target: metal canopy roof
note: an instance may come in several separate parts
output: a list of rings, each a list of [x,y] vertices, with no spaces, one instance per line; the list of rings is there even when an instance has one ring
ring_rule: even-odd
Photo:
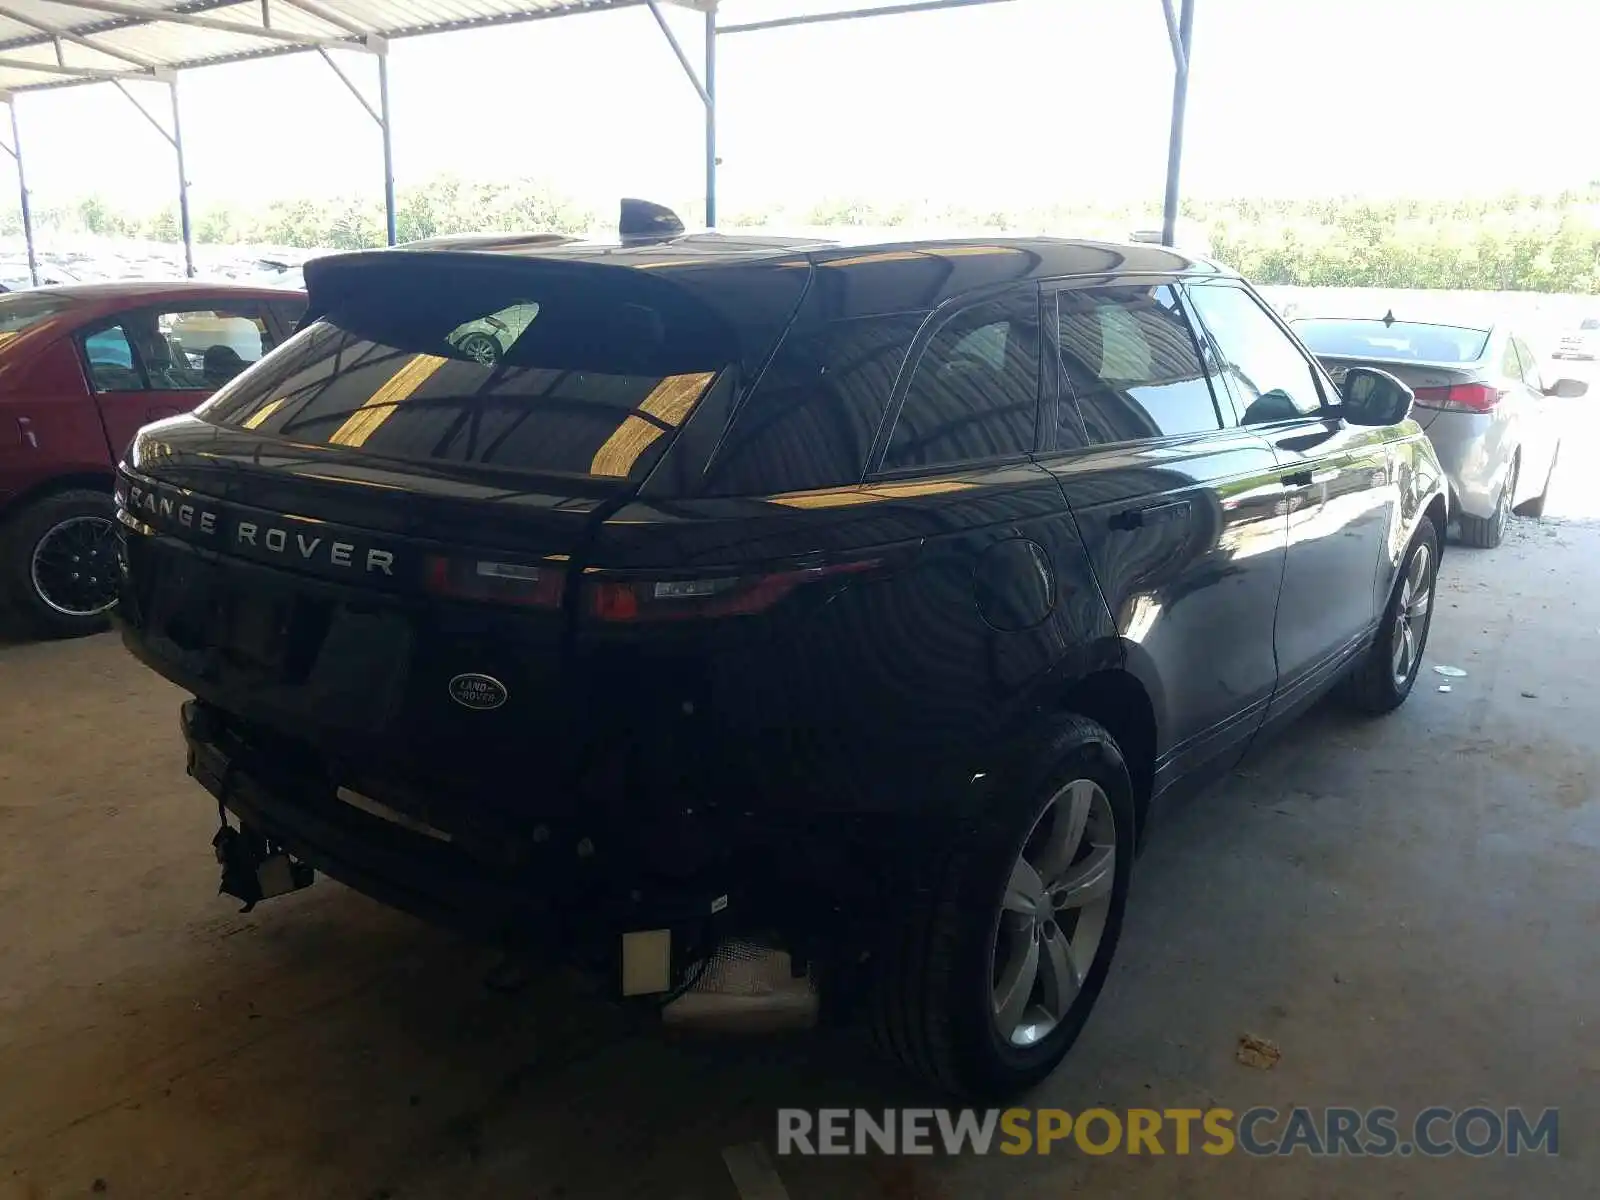
[[[640,5],[644,0],[217,0],[172,3],[161,0],[0,0],[0,93],[42,89],[104,79],[163,78],[180,69],[318,48],[378,49],[388,39]]]
[[[632,7],[648,9],[705,108],[706,226],[716,227],[717,155],[716,59],[719,37],[808,24],[1004,3],[1010,0],[879,0],[867,7],[773,17],[740,24],[720,22],[718,0],[177,0],[0,0],[0,102],[10,107],[11,142],[0,139],[0,151],[14,159],[30,273],[37,284],[38,270],[15,92],[107,81],[119,88],[175,151],[181,229],[188,275],[194,275],[193,244],[177,78],[182,69],[307,50],[317,50],[375,122],[381,134],[387,235],[392,246],[397,234],[388,79],[388,42],[395,38]],[[1162,241],[1172,246],[1178,212],[1178,184],[1195,0],[1161,0],[1174,60],[1174,88]],[[704,58],[697,69],[659,8],[663,3],[693,9],[704,15]],[[328,52],[335,49],[365,51],[377,62],[377,105]],[[166,85],[171,115],[163,121],[125,85],[132,80],[156,80]]]

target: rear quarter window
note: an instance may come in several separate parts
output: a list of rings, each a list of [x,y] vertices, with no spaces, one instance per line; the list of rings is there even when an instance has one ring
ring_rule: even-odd
[[[836,321],[808,331],[789,332],[753,394],[744,401],[708,471],[705,492],[710,495],[769,495],[853,484],[862,478],[871,446],[908,348],[927,314],[916,312]]]

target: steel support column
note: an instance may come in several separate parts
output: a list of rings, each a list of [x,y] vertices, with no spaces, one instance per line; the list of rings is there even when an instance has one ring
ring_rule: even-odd
[[[10,146],[4,147],[15,161],[17,171],[20,208],[26,247],[27,258],[31,281],[36,287],[39,283],[39,273],[35,245],[29,192],[26,181],[15,98],[7,95],[4,100],[9,108],[13,139]]]
[[[161,81],[167,84],[170,91],[172,127],[170,132],[155,115],[140,102],[120,79],[111,80],[114,85],[145,118],[175,150],[179,189],[180,226],[184,248],[186,275],[191,278],[196,274],[194,262],[191,219],[188,195],[188,183],[181,131],[181,122],[176,73],[164,75]]]
[[[362,91],[325,48],[319,48],[319,54],[379,127],[382,142],[387,245],[393,246],[397,241],[397,222],[393,167],[388,79],[388,45],[373,38],[368,38],[368,46],[377,56],[379,104],[375,108]]]
[[[180,225],[184,250],[186,275],[192,279],[196,274],[194,258],[192,227],[184,149],[182,135],[177,78],[175,74],[168,82],[170,92],[173,130],[171,140],[175,151],[179,185],[179,203]]]
[[[1174,64],[1173,97],[1163,214],[1162,243],[1169,247],[1174,245],[1180,205],[1180,175],[1191,52],[1195,0],[1182,0],[1181,16],[1174,18],[1171,0],[1162,0],[1171,41]]]
[[[715,43],[718,32],[714,1],[706,7],[705,55],[704,80],[696,72],[661,11],[657,0],[644,1],[705,108],[706,174],[705,221],[708,228],[716,227],[716,180]]]
[[[388,49],[386,45],[378,51],[379,119],[382,140],[387,244],[393,246],[397,241],[397,219],[391,132],[392,127],[388,80]]]
[[[705,52],[704,81],[705,103],[705,160],[706,173],[705,224],[713,230],[717,224],[717,176],[718,172],[717,139],[716,68],[718,27],[716,10],[714,6],[705,13]]]

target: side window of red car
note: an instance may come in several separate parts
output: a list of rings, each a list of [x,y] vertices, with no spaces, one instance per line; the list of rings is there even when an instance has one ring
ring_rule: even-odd
[[[116,325],[89,334],[82,340],[91,385],[96,392],[121,392],[145,390],[146,384],[127,335],[122,326]]]

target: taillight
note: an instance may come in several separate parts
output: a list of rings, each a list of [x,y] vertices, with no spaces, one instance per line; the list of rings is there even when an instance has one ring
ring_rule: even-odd
[[[609,579],[592,576],[584,581],[585,610],[590,617],[607,622],[665,621],[751,615],[767,611],[800,588],[835,577],[869,571],[879,566],[878,560],[863,560],[825,566],[784,570],[756,574],[672,579]]]
[[[1491,411],[1505,395],[1502,391],[1484,383],[1471,383],[1432,388],[1415,388],[1415,401],[1419,406],[1448,410],[1484,413]]]
[[[473,557],[430,556],[426,562],[425,585],[429,593],[452,599],[490,602],[525,607],[556,609],[561,608],[566,576],[564,568],[546,563],[512,562]]]

